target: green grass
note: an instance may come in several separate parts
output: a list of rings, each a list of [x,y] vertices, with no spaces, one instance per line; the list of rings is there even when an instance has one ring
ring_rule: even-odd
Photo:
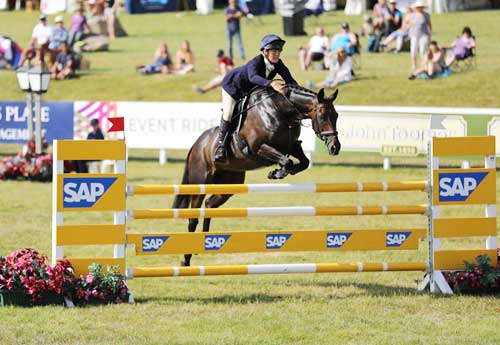
[[[73,310],[52,307],[28,309],[0,308],[0,344],[346,344],[500,344],[500,303],[497,297],[454,296],[447,298],[415,293],[416,281],[424,277],[420,272],[221,277],[133,280],[129,282],[137,304],[85,308]],[[218,101],[219,92],[200,96],[192,94],[190,84],[208,79],[212,74],[215,49],[224,45],[220,11],[209,17],[188,16],[177,20],[172,14],[121,16],[123,23],[132,36],[112,43],[112,52],[87,55],[93,63],[93,69],[81,79],[53,84],[45,99],[58,100],[88,99]],[[498,12],[465,12],[433,17],[437,40],[449,42],[464,24],[470,24],[480,39],[478,70],[431,82],[406,80],[410,58],[405,54],[364,56],[359,80],[342,88],[338,103],[343,104],[498,107],[498,51],[495,35],[499,30]],[[51,249],[51,184],[0,181],[0,254],[6,255],[15,249],[30,246],[49,254]],[[287,183],[311,182],[394,181],[427,178],[423,158],[397,158],[394,170],[382,171],[380,155],[356,154],[331,158],[321,148],[315,156],[316,165],[312,169],[286,179]],[[231,219],[213,220],[212,230],[402,228],[426,226],[426,218],[419,216],[375,216],[371,217],[314,217]],[[422,242],[419,251],[210,255],[193,256],[193,264],[225,264],[376,261],[416,261],[425,259],[427,248]],[[426,202],[425,193],[392,193],[289,195],[242,195],[231,198],[226,207],[298,205],[408,204]],[[199,62],[196,73],[188,76],[137,76],[133,69],[134,65],[149,61],[158,42],[167,40],[173,51],[184,37],[191,40]],[[131,160],[128,169],[129,183],[180,183],[185,152],[177,151],[169,155],[175,162],[161,167],[155,161]],[[27,41],[36,16],[23,13],[0,13],[0,32],[12,35],[22,42]],[[281,18],[266,15],[262,26],[243,24],[247,52],[256,51],[258,39],[266,32],[281,31]],[[185,231],[186,221],[157,220],[129,222],[130,232]],[[300,80],[321,78],[321,72],[299,73],[295,53],[304,38],[289,38],[285,57]],[[0,72],[1,100],[22,99],[12,72]],[[170,207],[172,199],[168,197],[139,197],[129,199],[127,208],[155,208]],[[180,256],[137,258],[129,248],[129,266],[179,264]],[[73,223],[105,222],[110,220],[110,215],[97,213],[83,216],[69,213],[64,222]],[[111,255],[110,247],[69,248],[68,255]],[[340,12],[322,16],[319,20],[331,34],[345,18]],[[481,207],[469,207],[465,210],[452,207],[444,214],[452,216],[482,215]],[[443,242],[443,247],[478,247],[484,244],[480,239]],[[248,183],[266,182],[267,169],[248,173]],[[471,123],[476,133],[484,131],[486,116]],[[131,151],[131,157],[155,157],[154,151]],[[1,146],[3,152],[15,152],[17,146]],[[307,30],[311,33],[316,20],[307,19]],[[355,28],[360,18],[349,18]]]

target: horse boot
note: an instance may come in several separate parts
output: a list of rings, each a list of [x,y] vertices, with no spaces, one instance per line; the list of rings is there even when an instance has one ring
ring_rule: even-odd
[[[219,126],[220,131],[219,132],[217,141],[217,145],[214,156],[214,162],[218,163],[222,163],[226,162],[227,158],[227,154],[226,143],[228,136],[229,138],[229,133],[230,122],[223,119],[221,119],[220,128]]]

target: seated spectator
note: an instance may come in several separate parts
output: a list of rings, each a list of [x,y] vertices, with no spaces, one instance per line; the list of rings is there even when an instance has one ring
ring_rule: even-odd
[[[429,78],[431,78],[447,69],[447,68],[443,51],[440,49],[436,41],[431,41],[421,68],[416,70],[414,73],[409,76],[409,80],[414,80],[419,74],[423,73],[427,74]]]
[[[324,11],[323,5],[321,0],[309,0],[305,3],[304,8],[304,15],[305,17],[313,15],[317,17],[323,13]]]
[[[352,65],[352,57],[348,56],[344,48],[338,48],[335,55],[337,55],[335,64],[330,69],[328,77],[322,82],[315,84],[309,81],[306,82],[307,87],[311,89],[322,88],[335,88],[340,85],[352,81],[353,76]]]
[[[7,37],[0,36],[0,69],[4,68],[9,64],[13,69],[17,69],[19,67],[19,63],[21,59],[22,53],[22,48],[14,41],[11,38]]]
[[[60,47],[60,51],[57,56],[55,63],[51,66],[52,79],[57,80],[61,80],[68,79],[74,77],[74,59],[72,54],[69,49],[67,42],[62,42]]]
[[[85,2],[85,6],[90,16],[100,16],[104,15],[105,1],[106,0],[86,0]]]
[[[349,24],[345,22],[341,24],[341,32],[335,35],[332,39],[330,48],[330,52],[336,53],[339,48],[343,48],[349,57],[357,52],[358,40],[355,34],[349,31]]]
[[[382,41],[381,45],[384,47],[388,47],[391,43],[395,41],[395,46],[393,50],[396,52],[400,52],[402,49],[405,41],[409,40],[409,33],[413,12],[413,6],[408,5],[407,9],[401,28],[395,31],[390,34]]]
[[[463,28],[462,35],[456,38],[456,40],[452,43],[451,47],[453,50],[449,52],[446,58],[446,64],[448,67],[452,65],[454,61],[459,60],[463,60],[472,55],[472,49],[476,47],[476,43],[470,27],[467,26]]]
[[[218,75],[212,79],[203,87],[192,86],[197,93],[203,94],[218,87],[222,85],[223,79],[227,72],[233,69],[234,65],[233,60],[229,57],[224,55],[224,50],[218,50],[217,55],[217,71]]]
[[[63,16],[56,16],[55,21],[56,27],[52,31],[52,33],[50,37],[50,41],[48,46],[50,53],[50,66],[54,63],[58,54],[61,50],[61,44],[68,41],[69,37],[68,31],[64,27]]]
[[[48,48],[50,38],[52,34],[52,27],[48,25],[46,16],[42,14],[39,17],[39,22],[33,29],[32,33],[32,37],[29,44],[27,49],[23,52],[19,66],[23,65],[27,59],[35,58],[35,63],[42,63],[44,58],[45,53]]]
[[[137,71],[142,74],[157,74],[155,73],[167,74],[174,73],[175,69],[173,65],[167,45],[165,43],[161,43],[154,55],[155,62],[151,64],[145,66],[141,66],[137,67]]]
[[[69,37],[68,42],[71,49],[75,43],[83,39],[84,34],[84,30],[86,27],[90,34],[91,30],[87,22],[86,16],[84,15],[83,8],[79,7],[71,18],[71,27],[69,33]]]
[[[381,36],[384,37],[401,28],[402,24],[402,15],[399,9],[397,9],[397,0],[389,0],[389,6],[387,9],[385,16],[385,29]]]
[[[185,74],[189,72],[194,72],[194,56],[192,50],[191,50],[189,41],[186,40],[181,43],[180,49],[176,52],[176,64],[175,66],[177,74]]]
[[[388,11],[387,5],[386,4],[386,0],[378,0],[378,2],[373,8],[374,24],[375,30],[378,34],[379,33],[385,30],[386,24],[386,19]]]
[[[324,31],[323,27],[317,27],[315,35],[311,37],[307,46],[305,47],[301,47],[299,51],[299,59],[302,72],[303,71],[307,70],[310,65],[312,61],[321,61],[324,68],[325,66],[325,53],[327,52],[329,43]]]

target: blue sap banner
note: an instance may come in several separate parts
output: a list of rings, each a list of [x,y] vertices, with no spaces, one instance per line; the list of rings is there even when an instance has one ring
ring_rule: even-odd
[[[41,112],[42,130],[42,134],[50,145],[54,139],[73,139],[73,117],[74,115],[72,102],[42,102]],[[26,103],[22,102],[0,102],[0,143],[7,144],[24,144],[28,140],[27,115]],[[33,116],[35,119],[35,112],[33,108]],[[33,128],[36,128],[34,123]]]

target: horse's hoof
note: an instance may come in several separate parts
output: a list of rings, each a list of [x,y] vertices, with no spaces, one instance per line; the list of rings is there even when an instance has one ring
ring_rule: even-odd
[[[273,171],[272,171],[268,173],[268,179],[276,179],[275,175],[276,171],[277,170]]]
[[[181,267],[188,267],[191,265],[185,262],[186,261],[181,261],[180,264]]]

